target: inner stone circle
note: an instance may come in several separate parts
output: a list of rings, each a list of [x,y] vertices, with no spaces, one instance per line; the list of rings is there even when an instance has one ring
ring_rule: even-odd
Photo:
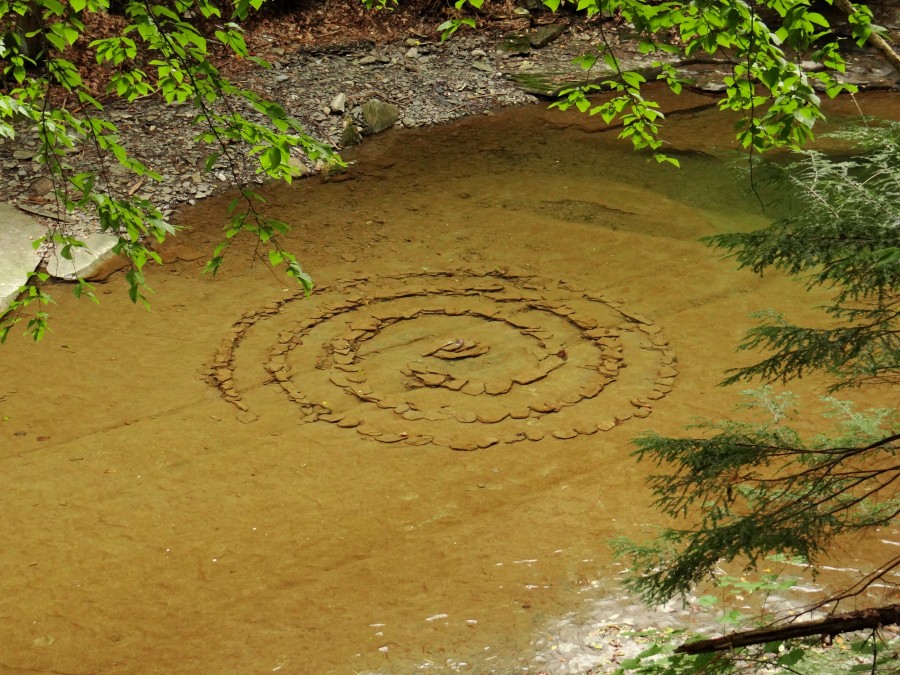
[[[277,387],[304,423],[330,423],[379,443],[444,446],[461,451],[552,438],[563,440],[610,430],[632,418],[649,416],[655,403],[671,391],[677,374],[676,358],[658,325],[626,308],[620,300],[561,281],[494,270],[466,269],[350,279],[317,289],[310,299],[299,293],[243,315],[224,338],[205,374],[210,384],[241,411],[250,412],[250,391],[259,384]],[[262,363],[258,354],[268,352]]]

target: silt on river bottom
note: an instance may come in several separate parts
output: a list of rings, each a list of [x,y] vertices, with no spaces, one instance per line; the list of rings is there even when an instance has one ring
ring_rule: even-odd
[[[76,301],[61,287],[52,314],[53,331],[38,345],[14,338],[0,351],[3,570],[0,580],[0,667],[8,672],[71,673],[407,673],[423,668],[477,672],[539,671],[529,664],[529,643],[591,593],[615,594],[620,570],[606,544],[612,536],[650,534],[659,522],[643,479],[654,468],[633,462],[629,439],[649,429],[673,434],[697,416],[724,417],[738,400],[741,387],[719,389],[722,371],[752,358],[734,351],[755,310],[774,306],[798,321],[816,321],[820,297],[773,273],[760,280],[696,241],[702,235],[765,224],[766,218],[743,182],[727,170],[732,122],[709,109],[672,115],[665,127],[682,170],[649,163],[588,117],[529,107],[436,128],[384,134],[356,150],[349,173],[332,182],[314,180],[268,189],[269,211],[294,225],[290,245],[320,287],[309,299],[253,258],[251,243],[236,244],[216,281],[200,276],[204,258],[218,240],[229,196],[210,199],[178,216],[186,230],[161,252],[166,264],[150,272],[152,310],[131,306],[120,276],[99,287],[100,305]],[[864,568],[883,558],[888,545],[875,538],[837,553],[844,567]],[[864,113],[897,118],[897,95],[873,94],[859,100]],[[872,405],[896,405],[896,392],[872,390],[857,397]],[[668,108],[692,109],[712,100],[688,96],[666,101]],[[791,387],[810,397],[825,390],[814,378]],[[835,119],[857,112],[849,98],[836,104]]]

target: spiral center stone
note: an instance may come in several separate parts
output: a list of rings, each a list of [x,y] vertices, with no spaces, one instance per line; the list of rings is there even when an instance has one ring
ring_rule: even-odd
[[[486,354],[489,350],[488,345],[478,341],[469,340],[461,339],[445,340],[441,341],[438,345],[423,353],[423,357],[434,357],[447,360],[457,360],[475,357]]]

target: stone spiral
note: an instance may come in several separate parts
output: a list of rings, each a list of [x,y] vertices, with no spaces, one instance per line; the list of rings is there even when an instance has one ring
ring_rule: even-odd
[[[658,325],[623,307],[623,303],[570,284],[496,270],[466,270],[357,278],[318,289],[311,299],[298,294],[242,315],[222,342],[206,372],[207,380],[241,411],[250,411],[243,393],[256,382],[279,387],[305,423],[331,423],[381,443],[434,444],[462,451],[546,438],[567,439],[609,430],[632,418],[649,416],[655,403],[671,391],[677,374],[675,356]],[[242,374],[249,366],[242,354],[249,341],[269,351],[261,368],[256,355],[257,376]]]

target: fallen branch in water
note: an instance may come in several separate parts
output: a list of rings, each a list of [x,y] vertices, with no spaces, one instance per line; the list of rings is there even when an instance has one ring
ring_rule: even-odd
[[[900,624],[900,603],[886,606],[855,611],[834,615],[820,620],[801,622],[781,627],[758,629],[737,632],[717,638],[701,640],[682,645],[675,649],[675,653],[698,654],[731,650],[736,648],[816,635],[831,636],[842,633],[879,628],[886,625]]]

